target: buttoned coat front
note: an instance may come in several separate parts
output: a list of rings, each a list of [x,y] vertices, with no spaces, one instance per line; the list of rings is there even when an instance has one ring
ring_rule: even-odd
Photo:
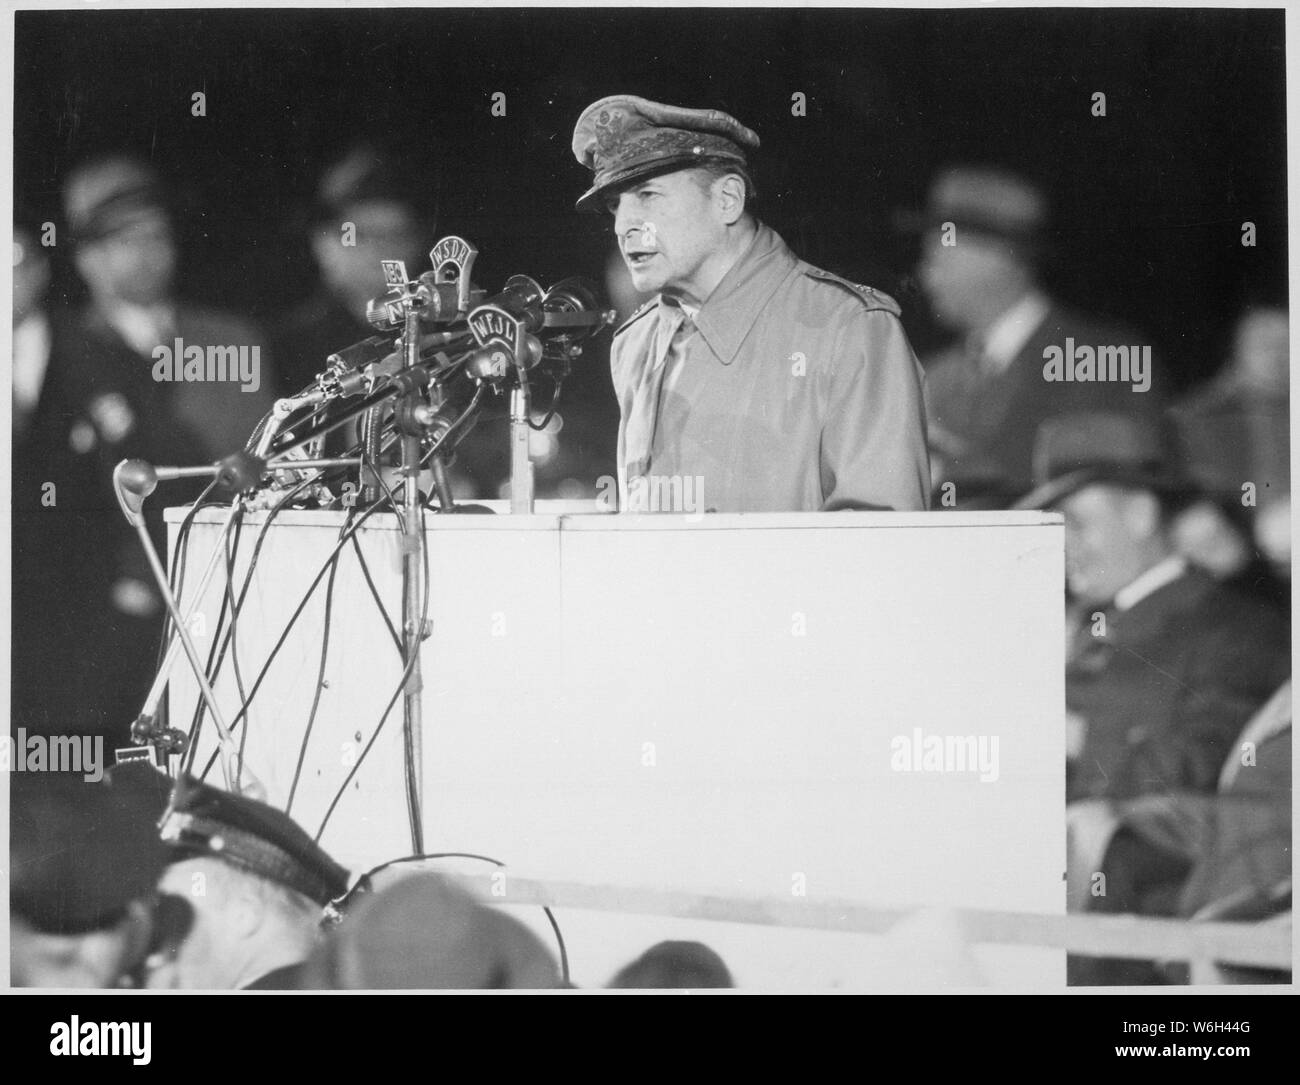
[[[612,376],[621,411],[618,448],[620,508],[656,511],[800,511],[844,507],[902,510],[926,509],[930,489],[921,371],[900,322],[898,306],[887,296],[799,261],[773,230],[760,224],[750,247],[700,308],[674,373],[662,385],[647,448],[628,449],[628,421],[638,394],[645,395],[648,368],[663,364],[672,330],[683,316],[673,300],[662,296],[643,307],[616,332],[611,351]],[[660,480],[685,480],[699,507],[686,510],[661,508],[643,500]]]

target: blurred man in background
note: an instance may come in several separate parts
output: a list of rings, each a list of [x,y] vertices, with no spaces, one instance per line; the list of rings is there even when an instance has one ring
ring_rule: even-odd
[[[13,258],[12,515],[12,589],[10,613],[12,680],[11,725],[42,731],[54,725],[92,728],[74,667],[61,672],[59,664],[77,638],[70,637],[67,624],[51,621],[51,615],[63,615],[68,622],[88,604],[105,606],[96,563],[72,559],[86,546],[92,495],[99,495],[104,481],[96,476],[99,461],[80,450],[73,439],[74,413],[66,399],[70,314],[48,302],[52,249],[41,241],[54,241],[55,235],[33,216],[15,221]]]
[[[378,333],[366,321],[368,301],[387,293],[380,261],[401,259],[413,275],[425,270],[436,227],[416,200],[415,182],[375,148],[359,144],[329,166],[320,178],[308,228],[310,248],[321,279],[316,290],[303,302],[290,311],[274,330],[276,356],[280,363],[282,394],[296,394],[326,368],[325,359],[332,353]]]
[[[70,171],[63,186],[64,238],[71,241],[72,260],[89,296],[84,306],[49,321],[51,351],[39,395],[32,400],[40,341],[29,332],[30,317],[19,324],[23,371],[16,388],[21,414],[27,410],[15,477],[15,504],[33,506],[38,518],[15,522],[15,562],[22,567],[39,563],[68,589],[51,596],[30,620],[46,627],[35,659],[15,675],[16,722],[31,728],[57,727],[102,733],[114,744],[121,744],[151,681],[161,601],[137,539],[119,510],[111,483],[113,466],[125,457],[181,466],[210,463],[241,448],[272,402],[274,368],[256,330],[226,313],[185,302],[176,293],[179,252],[169,194],[152,165],[117,154],[85,161]],[[161,508],[195,497],[197,488],[180,484],[149,503],[147,521],[158,546],[165,540]],[[50,686],[61,690],[64,698],[43,699]],[[24,291],[25,272],[15,286]]]
[[[958,336],[955,344],[924,361],[932,472],[936,487],[953,482],[957,507],[978,499],[987,507],[1007,507],[1031,485],[1033,444],[1045,420],[1078,411],[1103,410],[1154,420],[1160,414],[1161,380],[1154,363],[1140,375],[1130,368],[1126,380],[1049,379],[1045,366],[1059,349],[1064,357],[1079,348],[1125,347],[1126,354],[1150,344],[1132,331],[1069,309],[1047,294],[1039,271],[1047,252],[1048,203],[1043,193],[1028,180],[1000,168],[960,166],[943,171],[934,181],[923,213],[907,221],[923,234],[919,278],[937,317]]]
[[[1279,605],[1286,606],[1290,559],[1290,506],[1289,319],[1285,309],[1267,306],[1248,309],[1233,326],[1231,353],[1220,375],[1176,406],[1173,411],[1192,472],[1206,496],[1180,518],[1175,530],[1180,549],[1199,564],[1243,586],[1270,592]]]
[[[66,225],[73,241],[75,266],[91,297],[78,316],[79,362],[73,377],[98,428],[94,438],[109,446],[128,442],[138,429],[147,429],[160,450],[190,451],[194,445],[209,463],[240,448],[273,402],[277,377],[262,336],[254,327],[232,315],[178,298],[176,290],[180,258],[170,194],[152,166],[127,156],[115,155],[86,162],[71,171],[63,187]],[[246,348],[245,358],[257,361],[246,375],[218,377],[206,361],[208,348]],[[160,347],[173,352],[179,339],[185,348],[202,348],[206,356],[202,374],[178,365],[159,369]]]

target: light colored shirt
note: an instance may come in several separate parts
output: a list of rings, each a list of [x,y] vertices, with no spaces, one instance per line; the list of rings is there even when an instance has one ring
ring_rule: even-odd
[[[1129,610],[1142,600],[1185,574],[1189,568],[1185,558],[1180,555],[1173,555],[1159,562],[1117,592],[1114,598],[1115,609],[1122,612]]]
[[[662,296],[644,306],[614,334],[610,367],[621,413],[618,446],[620,508],[625,511],[807,511],[838,507],[914,510],[928,507],[929,483],[921,373],[890,297],[800,262],[772,229],[760,224],[751,245],[698,310],[690,334],[673,343],[687,316],[676,302]],[[695,501],[694,507],[674,507],[681,494]]]
[[[25,417],[36,410],[43,387],[51,350],[52,337],[48,319],[44,313],[38,312],[31,315],[13,328],[13,402],[15,414]]]
[[[122,338],[125,343],[137,354],[150,358],[158,345],[170,345],[176,325],[175,309],[168,305],[142,306],[120,301],[104,312],[104,319]]]
[[[1046,318],[1050,310],[1050,300],[1042,293],[1036,290],[1028,293],[996,319],[980,338],[980,365],[989,374],[1005,372]]]

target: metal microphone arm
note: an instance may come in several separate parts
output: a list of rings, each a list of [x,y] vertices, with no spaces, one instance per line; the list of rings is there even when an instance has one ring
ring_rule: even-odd
[[[265,799],[265,789],[241,758],[209,682],[195,646],[150,535],[143,513],[144,504],[160,479],[219,475],[223,468],[219,465],[203,468],[155,468],[140,460],[124,460],[119,463],[113,472],[113,484],[120,506],[139,536],[151,568],[205,702],[218,731],[223,779],[227,790],[258,799]],[[225,532],[218,544],[224,546]]]

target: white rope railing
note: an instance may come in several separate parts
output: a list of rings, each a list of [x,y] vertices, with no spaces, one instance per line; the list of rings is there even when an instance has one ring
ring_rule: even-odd
[[[946,907],[942,910],[956,917],[969,943],[1058,948],[1077,955],[1171,961],[1216,962],[1275,969],[1290,969],[1292,957],[1290,916],[1256,924],[1107,915],[1060,915]],[[763,898],[630,886],[616,886],[527,877],[500,871],[481,875],[455,874],[450,876],[486,903],[501,905],[532,905],[759,925],[883,935],[908,916],[927,909],[876,906],[855,901]]]

